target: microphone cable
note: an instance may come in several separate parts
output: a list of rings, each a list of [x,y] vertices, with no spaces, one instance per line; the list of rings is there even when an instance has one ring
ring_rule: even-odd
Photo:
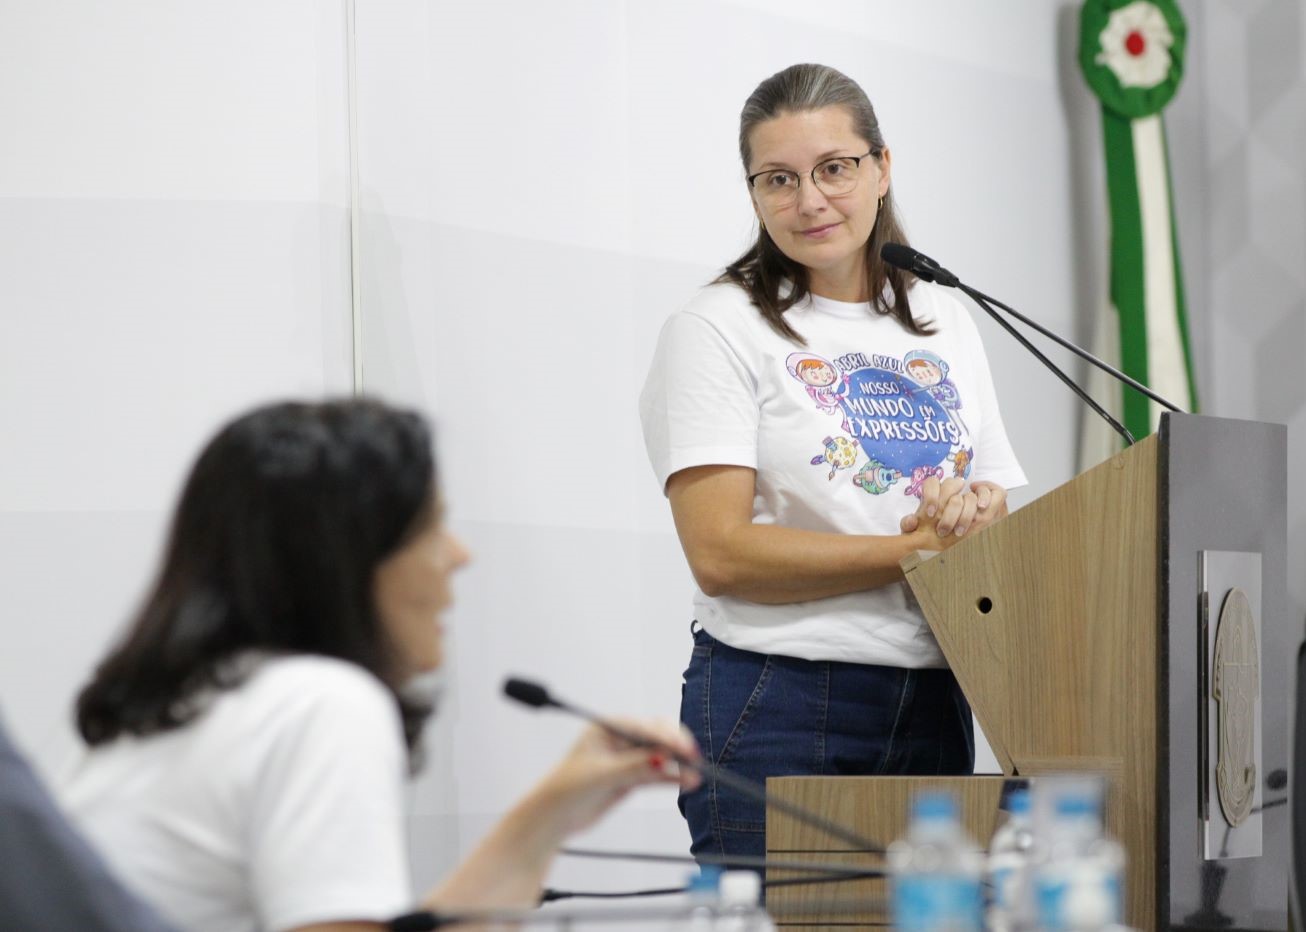
[[[454,913],[439,913],[427,910],[421,910],[396,917],[385,925],[392,932],[420,932],[469,924],[519,927],[544,925],[557,929],[571,929],[586,924],[594,924],[606,929],[625,923],[637,922],[646,924],[660,919],[678,922],[693,918],[694,907],[685,903],[663,908],[612,907],[569,911],[541,911],[537,909],[472,910]],[[858,924],[864,924],[864,916],[868,913],[877,917],[874,926],[884,925],[883,919],[889,911],[884,897],[867,897],[822,904],[796,905],[768,915],[779,923],[793,923],[810,926],[815,920],[825,924],[833,917],[857,917]],[[836,918],[835,924],[846,925]]]
[[[771,869],[835,873],[844,872],[848,873],[861,872],[864,868],[807,861],[781,859],[743,855],[718,855],[706,854],[698,856],[631,851],[609,851],[569,847],[562,847],[558,853],[562,856],[603,860],[607,859],[720,867],[724,869]],[[865,852],[841,850],[833,853],[854,854]]]
[[[811,872],[813,876],[762,880],[763,889],[814,884],[824,884],[886,877],[886,872],[881,870],[805,861],[790,861],[749,856],[727,856],[705,855],[699,858],[683,855],[620,851],[604,851],[593,849],[564,848],[559,851],[560,855],[583,858],[693,864],[703,866],[743,869],[769,869]],[[689,885],[684,886],[624,891],[569,891],[546,887],[539,902],[543,903],[572,898],[610,899],[648,897],[682,894],[689,890]]]
[[[687,884],[678,887],[656,888],[625,891],[575,891],[544,887],[540,899],[541,904],[569,899],[610,899],[641,898],[685,894],[691,889]],[[885,876],[885,871],[867,869],[857,872],[817,873],[810,877],[783,878],[761,881],[762,889],[827,884],[881,878]]]
[[[683,894],[689,890],[688,884],[675,887],[654,888],[626,891],[571,891],[545,887],[540,894],[540,904],[575,898],[596,899],[616,899],[652,897]]]

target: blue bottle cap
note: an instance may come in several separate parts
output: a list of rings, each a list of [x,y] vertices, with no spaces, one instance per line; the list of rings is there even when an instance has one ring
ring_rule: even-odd
[[[914,798],[913,805],[913,816],[917,819],[933,821],[955,819],[957,810],[956,803],[951,794],[936,791],[921,793]]]
[[[1056,814],[1066,816],[1098,816],[1098,807],[1096,802],[1092,797],[1076,794],[1069,794],[1056,799],[1055,810]]]
[[[719,865],[701,865],[698,873],[689,875],[686,893],[691,895],[709,893],[715,895],[719,888],[722,869]]]

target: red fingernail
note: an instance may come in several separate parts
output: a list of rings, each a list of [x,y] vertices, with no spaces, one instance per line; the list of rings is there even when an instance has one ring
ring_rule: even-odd
[[[664,770],[665,766],[665,759],[663,755],[654,753],[650,755],[648,759],[648,763],[651,768],[658,771]]]

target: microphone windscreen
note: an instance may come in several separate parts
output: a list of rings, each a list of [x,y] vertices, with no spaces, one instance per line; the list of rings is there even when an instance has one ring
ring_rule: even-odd
[[[903,270],[912,271],[916,250],[902,244],[890,242],[883,245],[880,252],[881,257],[886,263]]]
[[[506,680],[503,687],[504,694],[514,700],[533,707],[544,707],[554,704],[546,688],[540,684],[530,681],[514,677]]]

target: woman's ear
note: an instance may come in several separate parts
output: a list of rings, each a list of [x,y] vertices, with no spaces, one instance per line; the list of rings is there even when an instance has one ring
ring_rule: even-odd
[[[881,152],[877,163],[880,171],[879,183],[877,192],[878,196],[883,197],[887,192],[890,184],[891,168],[891,151],[886,147]]]

